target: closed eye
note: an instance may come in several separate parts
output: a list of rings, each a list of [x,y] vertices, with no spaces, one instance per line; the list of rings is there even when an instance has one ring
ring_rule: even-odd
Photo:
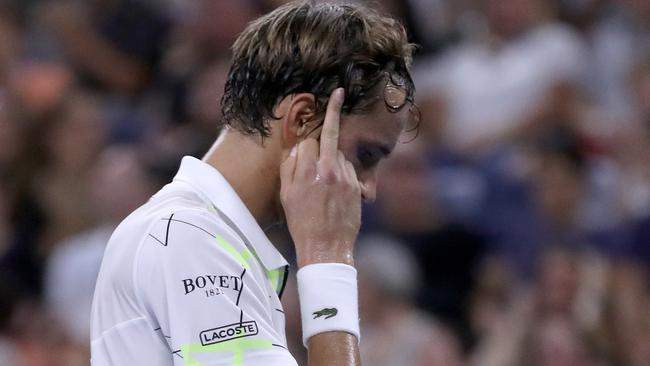
[[[378,164],[380,160],[388,155],[390,151],[386,152],[381,148],[375,147],[359,146],[357,150],[357,158],[359,167],[364,170],[368,170],[374,168]]]
[[[375,164],[377,163],[376,159],[373,153],[366,149],[362,148],[360,148],[358,153],[357,154],[357,158],[360,164],[363,169],[367,169],[371,167]]]

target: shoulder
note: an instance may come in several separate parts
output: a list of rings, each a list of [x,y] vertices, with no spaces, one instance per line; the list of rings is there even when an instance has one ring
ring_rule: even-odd
[[[110,283],[112,288],[122,288],[129,291],[140,283],[164,276],[175,275],[189,268],[214,267],[236,272],[240,267],[240,255],[245,249],[244,243],[217,214],[211,211],[207,203],[189,191],[175,191],[174,194],[155,196],[148,202],[130,215],[118,226],[111,236],[104,255],[99,281]]]
[[[195,289],[202,288],[212,282],[224,281],[229,287],[236,288],[243,274],[249,266],[248,261],[252,256],[240,238],[216,215],[207,209],[176,209],[159,216],[146,232],[146,236],[142,241],[134,255],[132,279],[137,297],[145,306],[162,298],[176,298],[181,295],[187,295]]]
[[[146,231],[136,255],[136,264],[167,268],[172,268],[176,266],[205,266],[209,265],[228,266],[236,266],[241,265],[241,253],[247,250],[245,245],[239,236],[216,214],[206,208],[177,208],[166,212],[151,220],[150,225]]]
[[[172,255],[181,257],[196,251],[212,248],[218,238],[223,238],[236,247],[244,246],[243,242],[215,211],[210,203],[193,191],[182,186],[172,183],[164,188],[148,202],[130,215],[117,227],[110,240],[107,252],[114,251],[119,255],[138,257],[138,253],[144,250],[154,253],[158,256]]]

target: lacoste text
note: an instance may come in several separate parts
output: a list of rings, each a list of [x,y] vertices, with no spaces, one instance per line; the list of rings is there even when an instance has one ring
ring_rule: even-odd
[[[258,328],[255,321],[244,321],[246,322],[237,323],[211,329],[205,330],[200,333],[201,344],[205,346],[222,342],[233,339],[251,336],[258,334]]]

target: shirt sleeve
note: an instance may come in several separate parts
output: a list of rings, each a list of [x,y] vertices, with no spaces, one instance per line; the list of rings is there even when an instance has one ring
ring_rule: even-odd
[[[284,338],[273,326],[269,297],[263,283],[256,282],[254,272],[259,270],[249,262],[255,259],[247,255],[245,247],[229,228],[206,212],[188,211],[175,213],[162,218],[152,226],[137,255],[134,281],[138,297],[150,320],[154,329],[169,346],[175,365],[252,365],[296,365],[295,361],[286,348]]]

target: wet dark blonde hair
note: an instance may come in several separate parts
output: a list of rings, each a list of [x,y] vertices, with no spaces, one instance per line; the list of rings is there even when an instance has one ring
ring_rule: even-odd
[[[403,88],[410,101],[415,90],[408,69],[411,62],[414,45],[408,42],[406,31],[398,21],[381,15],[373,10],[357,5],[318,4],[313,1],[299,1],[289,3],[250,23],[234,43],[232,64],[221,103],[224,123],[246,134],[268,137],[270,133],[269,121],[279,118],[272,113],[277,104],[286,96],[297,93],[312,93],[315,97],[316,115],[323,117],[329,95],[337,87],[344,87],[346,98],[343,108],[343,113],[362,113],[368,110],[378,98],[377,85],[388,80]]]

